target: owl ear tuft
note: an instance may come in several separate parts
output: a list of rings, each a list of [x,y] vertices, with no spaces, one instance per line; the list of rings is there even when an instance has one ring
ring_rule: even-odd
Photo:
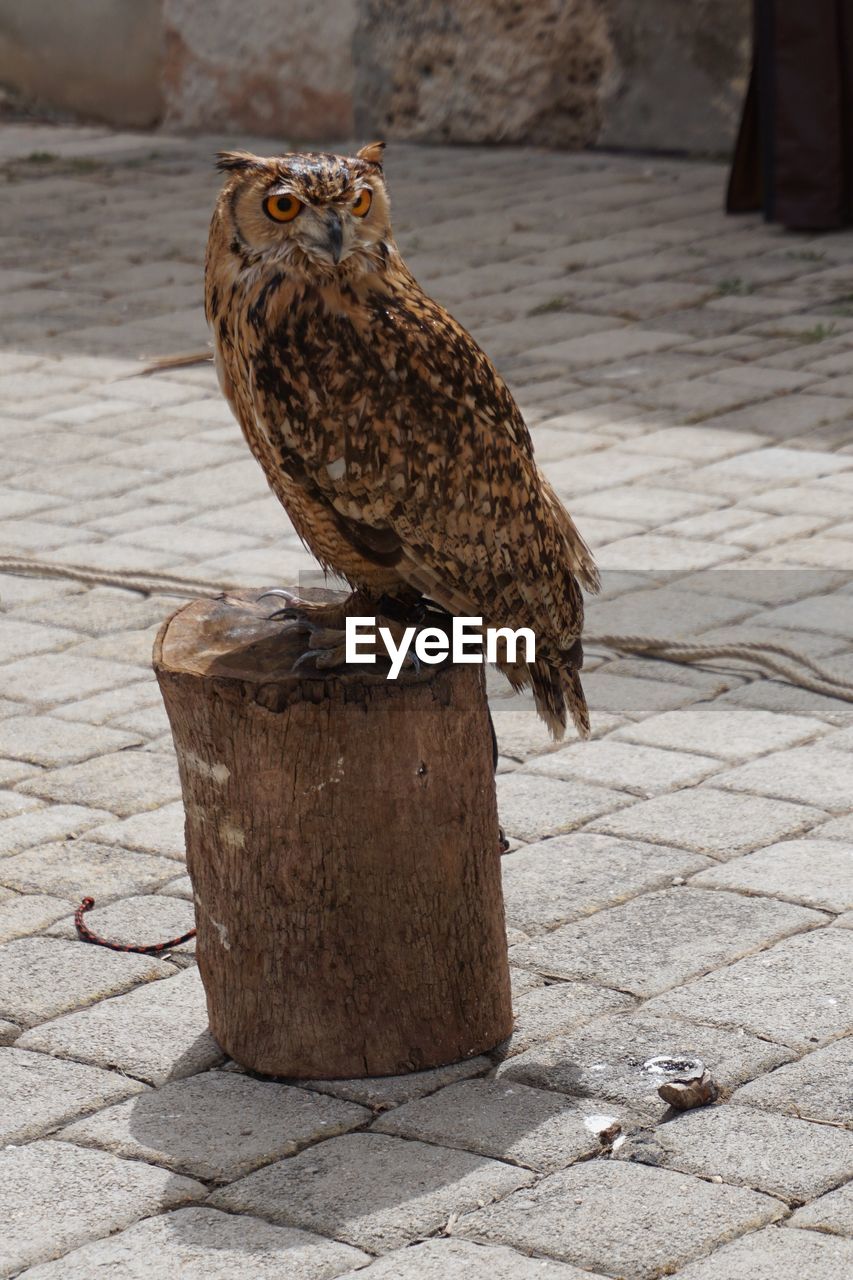
[[[253,169],[260,169],[264,167],[264,161],[259,157],[251,153],[242,151],[221,151],[217,153],[216,167],[219,172],[241,172]]]
[[[376,166],[381,169],[383,161],[383,155],[386,145],[385,141],[376,141],[363,146],[357,153],[358,158]]]

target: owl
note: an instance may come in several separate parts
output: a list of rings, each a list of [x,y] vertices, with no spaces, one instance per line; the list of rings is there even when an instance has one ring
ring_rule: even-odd
[[[598,578],[591,554],[551,487],[537,469],[530,435],[509,389],[473,338],[413,279],[394,241],[382,164],[384,143],[372,143],[351,156],[295,152],[267,159],[243,152],[220,152],[217,165],[226,178],[212,218],[206,257],[205,300],[219,382],[254,454],[300,537],[324,568],[349,582],[362,615],[366,601],[395,601],[403,608],[425,598],[452,614],[482,617],[486,627],[532,628],[536,639],[535,661],[498,662],[515,690],[531,686],[537,710],[556,739],[563,736],[569,713],[583,737],[590,729],[581,681],[583,602],[580,586],[596,591]]]

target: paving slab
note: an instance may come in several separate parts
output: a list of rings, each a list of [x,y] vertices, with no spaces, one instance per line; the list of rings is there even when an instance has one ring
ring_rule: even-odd
[[[36,894],[14,894],[0,902],[0,944],[17,938],[40,932],[68,911],[70,904],[65,900],[48,895]]]
[[[586,832],[575,832],[527,845],[502,859],[504,898],[508,919],[529,933],[537,933],[616,904],[642,892],[671,885],[674,879],[687,876],[708,866],[708,860],[697,854],[637,840],[618,839]]]
[[[452,1215],[502,1197],[533,1180],[531,1172],[479,1156],[379,1134],[354,1134],[332,1139],[285,1161],[280,1161],[214,1193],[210,1203],[235,1213],[254,1213],[270,1221],[313,1230],[376,1253],[384,1253],[439,1230]]]
[[[802,832],[826,819],[824,812],[820,809],[755,795],[740,795],[707,787],[700,787],[692,790],[657,797],[596,819],[589,825],[593,831],[676,846],[724,860],[744,852]]]
[[[626,791],[631,794],[646,797],[663,792],[670,791],[698,782],[721,769],[717,759],[688,752],[681,752],[614,740],[608,736],[605,740],[573,744],[528,762],[525,771],[549,777],[569,779],[576,778]]]
[[[750,894],[764,894],[813,908],[839,913],[853,907],[853,847],[831,839],[807,838],[776,843],[720,866],[715,866],[692,877],[691,884],[738,891]]]
[[[507,1060],[498,1067],[496,1076],[582,1098],[593,1098],[625,1106],[652,1120],[659,1120],[668,1109],[656,1092],[661,1078],[643,1065],[650,1059],[664,1055],[675,1058],[698,1056],[703,1060],[720,1087],[726,1091],[791,1059],[791,1051],[745,1032],[720,1029],[675,1018],[651,1015],[643,1009],[627,1015],[603,1017]]]
[[[0,1015],[29,1028],[70,1010],[118,995],[141,983],[148,983],[174,974],[173,966],[152,957],[124,954],[75,942],[37,937],[15,939],[0,948]]]
[[[651,1280],[721,1243],[781,1217],[785,1211],[780,1201],[743,1188],[711,1183],[663,1169],[650,1169],[619,1162],[595,1160],[575,1165],[509,1197],[501,1203],[461,1217],[453,1227],[454,1234],[546,1254],[588,1269],[631,1280]]]
[[[291,1228],[277,1227],[250,1216],[235,1216],[205,1207],[180,1209],[144,1220],[110,1237],[75,1249],[59,1260],[39,1265],[23,1273],[30,1280],[59,1280],[103,1274],[126,1280],[232,1280],[250,1265],[253,1280],[319,1280],[330,1280],[370,1261],[369,1255],[346,1245]]]
[[[84,840],[68,840],[30,848],[20,853],[0,860],[0,884],[22,892],[33,893],[40,892],[62,897],[76,904],[86,895],[98,901],[147,890],[164,884],[173,877],[176,869],[174,861],[158,856],[141,856],[126,850]]]
[[[627,1130],[637,1123],[623,1108],[604,1108],[590,1100],[576,1100],[507,1080],[471,1080],[452,1085],[426,1098],[414,1101],[385,1114],[372,1126],[374,1131],[478,1153],[547,1174],[603,1149],[601,1134],[617,1123]]]
[[[771,796],[823,808],[831,813],[848,812],[853,806],[853,787],[849,759],[844,753],[816,744],[773,753],[718,775],[714,779],[715,787]]]
[[[156,1163],[209,1182],[227,1182],[244,1176],[257,1167],[294,1154],[309,1145],[366,1124],[373,1116],[366,1108],[292,1086],[252,1079],[241,1074],[211,1070],[190,1078],[170,1083],[124,1103],[112,1106],[65,1128],[59,1137],[82,1145],[95,1146],[121,1156]]]
[[[853,1180],[839,1188],[798,1209],[791,1219],[791,1225],[800,1228],[808,1228],[820,1232],[847,1236],[853,1238]]]
[[[497,776],[498,806],[502,824],[508,835],[531,841],[568,831],[600,815],[621,807],[629,801],[628,795],[601,787],[515,772]]]
[[[570,1265],[539,1257],[531,1257],[504,1246],[482,1245],[460,1239],[436,1239],[419,1243],[376,1260],[366,1271],[348,1271],[340,1280],[350,1280],[365,1276],[369,1280],[590,1280],[590,1271],[580,1270]]]
[[[38,708],[47,709],[61,703],[79,699],[142,679],[142,672],[128,665],[75,655],[72,651],[59,654],[50,653],[26,657],[0,666],[0,696],[23,698]]]
[[[811,740],[827,732],[825,724],[819,720],[773,713],[755,709],[724,704],[711,703],[696,705],[660,715],[619,729],[613,735],[614,739],[647,744],[676,751],[689,751],[729,761],[739,761]]]
[[[193,968],[157,984],[142,986],[127,994],[45,1023],[25,1033],[18,1046],[121,1071],[134,1078],[156,1085],[203,1071],[222,1062],[224,1055],[208,1030],[206,1003],[197,969]]]
[[[853,991],[848,978],[853,969],[853,930],[825,928],[812,933],[784,940],[765,951],[654,998],[648,1005],[649,1012],[698,1018],[713,1025],[739,1027],[802,1051],[815,1048],[853,1029]]]
[[[825,922],[824,915],[770,898],[744,898],[739,895],[682,887],[651,892],[511,948],[512,964],[532,968],[545,976],[587,979],[641,996],[650,996],[788,935]],[[713,930],[707,929],[707,920],[713,920]]]
[[[555,981],[513,997],[515,1018],[512,1036],[494,1051],[502,1059],[524,1051],[534,1044],[549,1040],[599,1016],[621,1010],[628,1011],[636,1005],[636,1000],[625,992],[609,990],[586,982]],[[531,972],[513,969],[512,973]],[[532,978],[542,979],[533,973]]]
[[[78,835],[109,820],[112,816],[107,811],[74,805],[53,805],[16,815],[0,822],[0,857],[5,857],[34,846]]]
[[[177,801],[159,808],[121,820],[107,820],[87,831],[87,838],[94,841],[183,860],[185,856],[184,822],[185,818],[182,801]]]
[[[493,1064],[489,1057],[482,1055],[466,1061],[429,1070],[397,1076],[373,1077],[345,1080],[312,1080],[299,1082],[301,1087],[324,1093],[371,1108],[374,1112],[380,1112],[429,1094],[456,1081],[482,1075],[491,1069]]]
[[[43,1135],[78,1116],[141,1092],[144,1086],[121,1075],[72,1062],[57,1060],[47,1055],[11,1047],[0,1049],[0,1143],[17,1144]]]
[[[46,1140],[0,1151],[0,1212],[4,1225],[0,1255],[0,1271],[13,1274],[34,1263],[48,1261],[77,1246],[120,1230],[139,1218],[204,1197],[204,1185],[137,1161],[124,1161],[106,1153],[87,1150],[65,1143]]]
[[[43,806],[39,800],[20,794],[16,791],[3,789],[0,793],[0,819],[4,819],[34,811],[40,810]]]
[[[79,762],[137,745],[140,741],[140,736],[103,726],[93,726],[46,716],[16,716],[0,722],[0,755],[52,768]]]
[[[785,1065],[742,1086],[733,1096],[733,1101],[827,1124],[853,1126],[853,1037],[848,1037],[806,1055],[798,1061]]]
[[[707,1178],[721,1177],[724,1182],[754,1188],[796,1204],[814,1198],[853,1176],[853,1134],[838,1128],[728,1103],[724,1105],[700,1108],[678,1115],[669,1123],[658,1126],[651,1141],[632,1150],[629,1141],[617,1154]]]
[[[105,809],[122,817],[158,808],[179,798],[181,793],[176,760],[173,755],[130,750],[101,756],[96,759],[54,770],[42,777],[32,778],[20,785],[24,793],[62,802],[82,804]]]
[[[840,1276],[848,1275],[853,1267],[853,1242],[820,1236],[815,1233],[774,1226],[755,1232],[722,1247],[709,1257],[691,1264],[676,1273],[676,1280],[741,1280],[744,1276],[752,1280],[800,1280],[803,1276],[811,1280],[839,1280]]]
[[[5,1046],[13,1044],[19,1037],[21,1033],[21,1029],[17,1024],[5,1019],[0,1019],[0,1046]]]

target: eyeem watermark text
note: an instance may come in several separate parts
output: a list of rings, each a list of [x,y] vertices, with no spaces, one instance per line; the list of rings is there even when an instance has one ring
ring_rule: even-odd
[[[531,628],[483,628],[482,617],[453,617],[450,634],[438,627],[430,626],[419,629],[413,625],[405,628],[398,643],[389,627],[376,625],[375,617],[348,617],[345,621],[345,659],[348,664],[371,664],[376,662],[377,652],[382,656],[381,643],[390,662],[388,679],[397,679],[411,651],[423,664],[437,664],[449,657],[453,663],[495,663],[500,658],[510,664],[520,661],[528,664],[535,661],[535,635]],[[522,655],[518,656],[520,642],[522,646]]]

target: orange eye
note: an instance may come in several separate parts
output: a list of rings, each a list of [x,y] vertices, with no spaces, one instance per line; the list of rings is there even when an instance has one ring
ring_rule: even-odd
[[[302,202],[292,195],[273,195],[266,198],[263,203],[263,208],[268,217],[277,222],[288,222],[294,219],[303,207]]]
[[[364,217],[370,209],[372,201],[372,192],[367,188],[363,188],[351,206],[352,213],[359,217]]]

